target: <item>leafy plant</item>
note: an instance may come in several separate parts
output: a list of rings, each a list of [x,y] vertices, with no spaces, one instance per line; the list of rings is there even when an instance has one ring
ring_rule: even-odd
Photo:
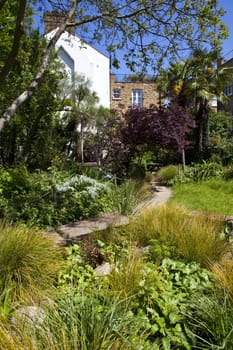
[[[197,182],[205,180],[208,180],[212,178],[220,178],[224,175],[224,170],[221,164],[213,162],[203,160],[202,163],[192,164],[194,165],[188,166],[186,167],[184,171],[179,173],[176,177],[173,178],[171,182],[173,185],[176,184],[182,183]]]
[[[195,263],[187,264],[169,259],[163,259],[161,266],[157,267],[150,263],[145,264],[143,269],[142,276],[139,283],[137,292],[132,297],[130,301],[130,308],[134,315],[141,320],[142,327],[149,334],[147,339],[150,343],[152,347],[156,345],[166,349],[170,349],[174,347],[181,349],[191,349],[186,334],[184,326],[184,311],[189,309],[189,303],[190,295],[206,292],[212,288],[211,277],[210,273],[206,270],[201,269],[199,265]]]
[[[84,255],[79,245],[74,245],[66,248],[66,264],[62,270],[60,271],[58,281],[60,286],[65,287],[63,288],[68,288],[72,287],[82,289],[80,290],[85,290],[85,288],[91,288],[91,284],[96,282],[96,276],[93,267],[85,262]]]

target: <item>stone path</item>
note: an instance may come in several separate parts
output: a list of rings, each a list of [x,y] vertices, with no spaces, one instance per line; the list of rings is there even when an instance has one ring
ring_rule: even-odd
[[[154,195],[150,200],[140,203],[135,209],[133,213],[135,215],[136,215],[140,214],[142,210],[149,209],[165,203],[168,201],[172,194],[172,192],[170,188],[162,186],[156,186],[154,191]]]
[[[99,217],[87,220],[76,222],[70,224],[64,225],[50,229],[47,233],[48,236],[53,238],[56,245],[67,245],[68,243],[77,242],[82,239],[86,236],[94,232],[105,230],[109,227],[115,227],[123,225],[127,225],[129,222],[129,218],[118,213],[113,213],[109,214],[106,214]],[[172,194],[171,189],[163,186],[156,186],[154,192],[154,196],[149,200],[141,203],[134,209],[133,215],[139,215],[143,210],[155,207],[163,204],[168,201]]]

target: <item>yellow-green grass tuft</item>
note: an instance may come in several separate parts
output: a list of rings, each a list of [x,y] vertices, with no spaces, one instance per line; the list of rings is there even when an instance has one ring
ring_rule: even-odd
[[[214,277],[219,286],[224,289],[233,297],[233,262],[232,258],[226,257],[219,261],[221,262],[215,263],[211,266]]]
[[[11,300],[17,300],[23,298],[34,300],[41,294],[50,288],[57,276],[58,272],[62,265],[62,255],[60,250],[55,246],[53,241],[45,236],[42,231],[35,228],[27,228],[24,226],[15,226],[5,223],[0,223],[0,296],[3,297],[6,292],[10,290]]]
[[[142,215],[135,220],[130,226],[129,231],[131,241],[135,241],[143,245],[149,244],[151,239],[157,239],[166,242],[175,246],[179,255],[188,262],[195,261],[206,267],[209,266],[210,262],[218,261],[229,251],[229,247],[225,240],[220,237],[220,219],[216,218],[214,220],[204,214],[193,215],[184,208],[175,206],[169,206],[161,206],[152,210],[144,211]]]

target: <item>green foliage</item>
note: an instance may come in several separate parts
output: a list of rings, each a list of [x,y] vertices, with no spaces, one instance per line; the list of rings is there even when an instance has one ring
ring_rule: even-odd
[[[157,172],[156,176],[160,182],[165,182],[166,184],[170,182],[178,175],[179,171],[178,167],[173,165],[170,165],[163,167]]]
[[[143,263],[143,259],[139,256],[135,248],[136,247],[130,247],[128,251],[126,256],[121,256],[117,263],[115,268],[109,277],[109,283],[111,290],[119,295],[128,302],[130,302],[130,298],[135,295],[138,291],[138,287],[143,274],[142,272],[144,267]]]
[[[193,303],[193,313],[188,313],[187,322],[190,329],[190,333],[194,349],[222,349],[231,350],[233,342],[233,326],[232,328],[233,303],[232,298],[228,295],[217,291],[211,295],[199,297]]]
[[[221,178],[224,173],[224,170],[222,165],[218,163],[212,162],[204,161],[201,163],[193,164],[193,165],[185,167],[185,170],[172,179],[171,183],[174,185],[175,184],[184,183],[197,182],[210,179],[213,178]]]
[[[228,165],[230,166],[224,167],[223,179],[224,178],[226,180],[232,180],[233,178],[233,167],[232,165]]]
[[[0,149],[1,162],[5,165],[11,165],[17,162],[22,161],[26,163],[30,169],[47,169],[54,157],[63,154],[62,148],[65,143],[62,122],[57,113],[62,108],[60,99],[57,98],[60,92],[60,85],[61,73],[55,70],[60,67],[52,58],[50,64],[50,68],[46,70],[40,85],[40,89],[23,105],[18,110],[16,114],[1,132]],[[45,39],[41,38],[38,32],[31,31],[29,37],[24,36],[21,44],[20,51],[15,64],[12,69],[5,83],[0,85],[0,96],[1,108],[5,109],[9,106],[9,102],[18,96],[19,92],[24,90],[31,81],[41,62],[41,58],[46,44]]]
[[[179,347],[179,349],[191,349],[186,336],[184,328],[184,319],[183,312],[189,308],[189,303],[190,295],[206,292],[212,288],[212,284],[209,272],[200,268],[198,264],[194,263],[188,264],[181,262],[168,259],[164,259],[158,268],[154,265],[150,263],[144,264],[144,268],[141,272],[141,277],[139,281],[138,288],[129,301],[130,305],[129,307],[134,316],[141,320],[142,328],[149,334],[147,340],[152,346],[160,346],[164,349],[169,349],[175,347]]]
[[[130,341],[140,342],[140,349],[157,349],[162,348],[169,349],[175,346],[181,349],[191,349],[184,326],[186,313],[190,310],[190,298],[208,293],[213,287],[212,274],[194,262],[188,264],[168,258],[161,260],[161,264],[154,264],[147,252],[131,245],[129,249],[119,250],[115,268],[107,278],[97,278],[90,270],[90,265],[85,265],[85,258],[80,247],[76,246],[68,248],[69,253],[68,258],[72,268],[63,275],[63,281],[61,285],[65,293],[66,302],[63,307],[66,312],[62,319],[65,324],[62,329],[66,340],[66,329],[73,330],[72,324],[94,319],[96,310],[104,311],[107,294],[113,301],[120,297],[121,305],[124,310],[122,318],[118,318],[119,326],[127,319],[131,325],[127,329],[127,336],[132,336],[132,327],[134,327],[134,338],[128,338],[128,345],[130,349]],[[73,312],[70,307],[79,315],[80,311],[76,309],[79,303],[86,305],[85,300],[89,300],[92,305],[91,309],[87,306],[86,313],[82,313],[77,319],[72,317]],[[108,252],[108,257],[116,252],[114,245],[107,245],[102,242],[97,241],[103,252]],[[67,288],[68,285],[75,287],[75,292]],[[92,322],[83,329],[90,329]],[[60,314],[64,309],[59,305]],[[86,342],[86,333],[82,335]],[[49,314],[57,315],[56,311]],[[107,307],[111,310],[109,303]],[[113,293],[114,297],[110,297]]]
[[[29,225],[32,224],[40,226],[53,226],[83,219],[95,216],[102,212],[110,211],[113,207],[113,203],[109,201],[110,186],[99,181],[95,180],[83,175],[77,175],[64,171],[29,173],[25,166],[19,166],[12,169],[0,169],[0,190],[1,194],[0,201],[0,216],[15,222],[23,222]]]
[[[60,250],[54,246],[54,242],[39,231],[34,228],[26,228],[22,226],[15,227],[7,224],[1,223],[0,230],[0,294],[1,302],[6,303],[9,296],[11,301],[26,297],[29,300],[37,299],[40,295],[42,293],[49,289],[57,276],[58,271],[62,265],[62,259]]]
[[[110,201],[113,203],[113,207],[117,209],[117,211],[123,214],[131,214],[136,205],[143,199],[143,194],[141,190],[140,192],[140,184],[138,184],[132,180],[128,180],[124,182],[119,186],[116,186],[109,194]]]
[[[218,160],[218,162],[222,162],[225,166],[232,162],[233,147],[232,136],[232,120],[231,116],[223,112],[219,112],[217,113],[212,111],[209,115],[209,123],[208,121],[209,134],[207,147],[208,147],[207,151],[208,157],[213,160]]]
[[[47,323],[47,330],[45,329],[48,338],[48,331],[56,349],[79,349],[86,350],[91,349],[95,350],[104,349],[134,349],[136,344],[134,340],[134,335],[137,328],[137,321],[131,318],[125,311],[123,304],[117,299],[106,295],[101,297],[97,294],[91,293],[87,295],[83,294],[63,294],[57,299],[55,304],[49,311]],[[45,349],[49,345],[44,343]],[[43,339],[48,341],[44,335]]]
[[[93,267],[89,264],[86,263],[86,256],[79,245],[75,245],[70,247],[66,248],[66,266],[60,272],[58,281],[61,286],[67,287],[71,286],[76,288],[80,288],[81,290],[85,290],[85,288],[89,288],[96,280],[96,278]]]

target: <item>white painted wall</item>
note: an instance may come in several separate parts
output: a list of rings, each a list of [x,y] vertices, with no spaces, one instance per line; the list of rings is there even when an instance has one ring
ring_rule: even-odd
[[[56,48],[62,61],[65,65],[68,75],[79,74],[84,75],[90,81],[91,85],[91,90],[96,92],[99,99],[99,104],[107,108],[110,108],[110,101],[109,62],[109,58],[101,53],[97,50],[87,44],[82,42],[77,36],[72,35],[67,32],[64,32],[56,44]],[[54,35],[55,30],[46,35],[49,39]]]

